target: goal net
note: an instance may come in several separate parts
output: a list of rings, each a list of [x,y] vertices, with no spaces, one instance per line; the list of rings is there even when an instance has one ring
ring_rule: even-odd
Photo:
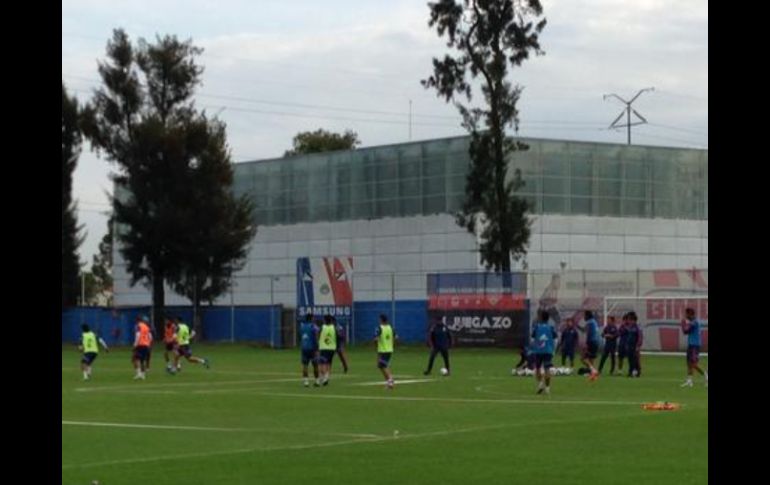
[[[701,324],[701,352],[708,352],[708,294],[702,295],[676,296],[606,296],[603,300],[603,322],[605,326],[610,317],[614,317],[619,326],[622,322],[622,316],[631,311],[636,313],[639,324],[643,332],[642,350],[648,351],[671,352],[686,352],[687,344],[686,335],[682,332],[680,324],[685,315],[685,308],[692,308]]]

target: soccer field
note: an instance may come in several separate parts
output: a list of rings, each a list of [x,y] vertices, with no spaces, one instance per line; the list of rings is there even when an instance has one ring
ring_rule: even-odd
[[[451,351],[453,376],[440,377],[438,356],[432,377],[422,376],[429,355],[424,347],[397,348],[391,363],[397,380],[395,390],[386,390],[375,364],[374,347],[347,349],[351,372],[344,376],[336,358],[329,387],[302,387],[299,351],[202,344],[193,346],[195,354],[211,358],[211,370],[184,362],[182,372],[174,376],[164,373],[163,351],[156,347],[146,381],[134,381],[128,348],[99,353],[91,381],[84,382],[78,366],[80,355],[72,346],[62,346],[62,484],[140,484],[377,483],[398,484],[415,483],[652,484],[705,484],[708,480],[708,391],[699,377],[694,388],[679,388],[685,373],[685,357],[642,356],[643,378],[633,379],[604,375],[594,383],[579,375],[553,377],[551,396],[537,396],[534,377],[512,377],[509,372],[519,355],[511,351],[471,349]],[[640,404],[653,401],[669,401],[683,404],[679,411],[643,411]]]

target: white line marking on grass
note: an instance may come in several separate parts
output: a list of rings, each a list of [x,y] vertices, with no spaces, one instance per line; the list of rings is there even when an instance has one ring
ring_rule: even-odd
[[[151,457],[108,461],[80,464],[76,464],[62,465],[62,469],[83,468],[89,468],[103,466],[109,466],[125,464],[131,464],[197,458],[225,455],[243,454],[259,452],[298,450],[338,446],[352,444],[383,441],[393,439],[390,437],[379,437],[377,438],[364,438],[324,443],[304,445],[298,445],[278,447],[259,447],[230,450],[173,455]]]
[[[525,399],[484,399],[456,398],[413,397],[407,396],[375,396],[353,395],[323,394],[307,394],[272,392],[256,392],[261,395],[280,397],[296,397],[330,399],[371,400],[380,400],[414,402],[447,402],[470,403],[518,404],[532,404],[537,405],[546,404],[557,405],[555,404],[576,405],[629,405],[640,406],[642,402],[618,401],[586,400],[554,400],[549,397]]]
[[[409,384],[414,383],[431,382],[436,380],[434,379],[412,379],[410,380],[395,380],[394,383],[397,384]],[[349,385],[358,386],[369,386],[380,385],[384,386],[386,384],[385,381],[374,381],[372,382],[354,383]]]
[[[243,454],[261,452],[302,450],[327,447],[342,446],[349,444],[360,444],[377,443],[402,439],[415,439],[456,434],[507,428],[537,426],[556,424],[565,424],[588,421],[597,421],[644,416],[660,416],[664,413],[631,414],[624,413],[612,416],[600,416],[563,420],[553,420],[531,421],[472,427],[468,428],[419,433],[356,439],[325,443],[273,447],[249,448],[177,455],[169,455],[97,462],[81,464],[63,464],[61,469],[88,468],[117,465],[200,458],[215,456]]]
[[[163,376],[168,382],[153,384],[147,384],[146,381],[136,382],[132,384],[112,386],[90,387],[83,387],[75,388],[75,391],[80,392],[108,391],[123,390],[131,390],[159,388],[188,387],[210,386],[247,384],[251,384],[292,381],[295,380],[299,382],[302,378],[288,379],[269,379],[249,380],[227,381],[207,381],[185,382],[173,382],[169,379],[174,379],[174,376]]]
[[[97,422],[62,420],[62,425],[80,426],[101,427],[127,428],[150,429],[186,430],[197,431],[213,431],[236,432],[249,432],[299,434],[306,435],[311,434],[325,436],[338,436],[342,437],[367,439],[372,438],[380,438],[380,435],[363,433],[344,433],[340,432],[324,433],[316,433],[304,430],[298,431],[283,429],[253,428],[236,428],[214,427],[187,426],[171,425],[149,424],[119,423]]]
[[[62,425],[84,426],[105,427],[128,428],[155,429],[183,430],[204,431],[219,431],[238,432],[249,431],[248,429],[211,427],[186,426],[164,425],[141,424],[121,423],[92,422],[78,421],[68,421],[62,420]]]

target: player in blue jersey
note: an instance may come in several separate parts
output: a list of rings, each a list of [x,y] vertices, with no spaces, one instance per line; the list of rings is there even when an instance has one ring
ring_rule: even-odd
[[[300,343],[303,381],[305,387],[309,387],[308,364],[312,363],[315,380],[314,385],[318,386],[317,381],[319,376],[318,367],[318,328],[313,321],[313,315],[309,312],[305,317],[305,321],[300,324]]]
[[[618,344],[617,348],[618,358],[618,371],[622,372],[624,359],[626,359],[628,352],[627,347],[628,349],[628,312],[622,316],[621,324],[618,330]]]
[[[574,367],[575,350],[578,342],[579,336],[573,318],[567,318],[559,340],[558,346],[561,350],[561,357],[562,367],[566,366],[567,359],[569,359],[570,367]]]
[[[554,327],[549,322],[549,313],[541,309],[538,313],[538,321],[534,322],[531,336],[533,342],[532,349],[535,359],[535,376],[538,383],[537,395],[543,393],[550,394],[550,368],[553,366],[552,361],[557,337],[557,333]]]
[[[633,311],[628,313],[627,335],[626,350],[629,363],[629,368],[628,377],[641,377],[641,366],[640,362],[641,348],[643,341],[643,333],[641,328],[638,323],[638,319],[637,314]]]
[[[450,371],[449,354],[449,350],[452,344],[452,336],[448,328],[442,318],[438,318],[429,329],[428,336],[428,344],[431,350],[427,369],[422,373],[426,376],[430,374],[434,363],[435,358],[439,352],[442,356],[448,376]]]
[[[594,365],[594,361],[597,357],[600,340],[600,336],[598,328],[598,324],[591,310],[586,310],[584,313],[585,324],[583,327],[577,326],[581,331],[586,333],[586,346],[582,358],[582,362],[587,366],[590,371],[589,379],[593,381],[598,378],[598,372]]]
[[[598,370],[600,374],[608,356],[609,356],[611,360],[610,374],[613,374],[615,370],[616,359],[617,341],[619,334],[619,330],[614,316],[607,316],[607,324],[602,332],[602,336],[605,340],[604,347]]]
[[[682,331],[687,337],[687,355],[686,353],[688,377],[682,387],[692,387],[693,383],[692,378],[694,370],[697,370],[700,374],[704,376],[706,387],[708,383],[708,376],[707,372],[701,369],[698,364],[701,342],[701,323],[696,319],[694,308],[686,308],[685,313],[685,317],[681,323]]]
[[[336,328],[337,346],[336,353],[339,357],[342,364],[344,373],[348,373],[348,366],[347,357],[345,351],[346,335],[346,331],[344,327],[336,321],[335,317],[331,315],[331,319]]]

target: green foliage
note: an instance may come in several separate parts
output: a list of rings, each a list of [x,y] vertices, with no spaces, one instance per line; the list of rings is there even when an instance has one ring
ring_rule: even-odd
[[[528,148],[505,134],[506,127],[518,131],[518,102],[523,88],[506,80],[508,69],[519,66],[531,53],[542,54],[538,38],[546,23],[539,0],[442,0],[429,3],[430,13],[429,26],[435,28],[439,36],[446,37],[448,46],[456,52],[455,56],[446,55],[443,60],[433,58],[433,75],[422,81],[424,87],[436,90],[438,96],[454,103],[463,118],[463,125],[471,135],[470,153],[471,163],[466,184],[466,196],[462,209],[457,215],[457,223],[479,237],[481,257],[487,268],[496,271],[510,271],[511,259],[518,260],[525,255],[530,233],[531,222],[527,215],[528,204],[515,193],[524,183],[517,169],[511,178],[508,174],[508,165],[515,151]],[[472,97],[472,81],[479,78],[484,107],[472,108],[459,100],[465,98],[469,104]]]
[[[80,293],[80,286],[78,280],[80,265],[77,251],[83,240],[81,229],[77,224],[76,207],[72,199],[72,179],[81,148],[82,136],[79,125],[79,112],[77,100],[67,94],[64,83],[62,83],[62,198],[61,202],[62,228],[61,250],[62,272],[62,308],[76,304]]]
[[[326,131],[321,128],[313,132],[302,132],[297,134],[293,140],[293,148],[285,152],[284,157],[303,154],[331,151],[356,149],[354,148],[361,143],[356,133],[350,130],[346,130],[343,134],[339,134]]]
[[[107,45],[107,60],[98,64],[103,86],[96,91],[92,105],[87,108],[84,125],[86,133],[97,150],[103,151],[119,170],[112,176],[117,186],[113,200],[114,216],[118,226],[117,237],[132,285],[141,282],[152,288],[155,325],[160,330],[164,314],[164,281],[184,290],[189,275],[202,275],[217,281],[206,295],[210,296],[226,287],[219,279],[229,279],[231,272],[221,268],[237,266],[237,260],[245,256],[245,246],[255,233],[251,225],[251,203],[245,198],[236,198],[231,194],[232,167],[223,123],[195,110],[193,96],[203,70],[194,60],[203,50],[194,46],[191,40],[180,41],[174,36],[158,37],[154,44],[141,39],[134,47],[123,30],[116,30]],[[206,251],[207,261],[203,265],[201,253]]]

